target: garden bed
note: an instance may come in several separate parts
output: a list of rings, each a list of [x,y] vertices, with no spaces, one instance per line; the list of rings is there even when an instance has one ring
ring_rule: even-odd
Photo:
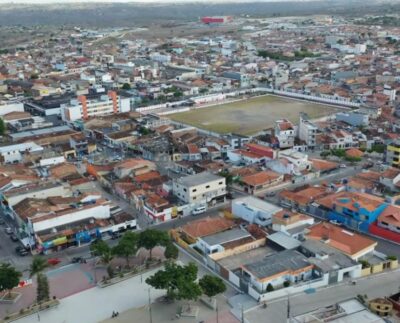
[[[0,299],[0,304],[13,304],[17,302],[21,296],[23,294],[15,292],[10,292],[12,293],[7,293],[1,296]]]
[[[37,304],[32,305],[26,309],[22,309],[18,312],[12,313],[8,315],[4,318],[2,322],[12,322],[22,318],[25,317],[35,314],[42,311],[50,309],[59,305],[60,303],[61,302],[57,299],[52,299],[39,305]]]

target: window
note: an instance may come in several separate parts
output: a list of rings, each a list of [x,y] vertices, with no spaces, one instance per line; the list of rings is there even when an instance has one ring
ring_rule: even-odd
[[[185,192],[187,192],[187,189],[185,188],[182,190]]]
[[[381,221],[381,224],[387,226],[388,226],[388,223],[387,223],[383,221]]]
[[[222,185],[223,184],[222,180],[220,183],[219,181],[219,185]]]
[[[193,189],[192,192],[196,192],[197,190],[198,189]]]
[[[210,185],[208,185],[207,184],[206,189],[210,188]]]
[[[193,200],[196,200],[196,197],[193,197]]]

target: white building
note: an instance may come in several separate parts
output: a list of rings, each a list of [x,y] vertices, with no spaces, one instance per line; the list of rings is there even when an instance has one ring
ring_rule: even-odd
[[[303,113],[300,114],[299,131],[299,139],[305,141],[308,147],[315,147],[316,143],[316,136],[318,129],[308,118],[307,114]]]
[[[173,193],[182,201],[186,203],[199,204],[210,203],[218,200],[223,201],[225,200],[226,190],[226,182],[225,178],[206,172],[183,177],[173,180]]]
[[[102,95],[93,99],[91,99],[84,95],[80,95],[77,99],[71,100],[70,104],[62,105],[61,108],[61,114],[64,121],[71,122],[77,120],[83,119],[87,119],[93,117],[107,115],[117,113],[122,113],[130,111],[130,102],[129,98],[124,98],[119,96],[113,91],[109,91],[107,95]]]
[[[12,101],[0,101],[0,116],[2,116],[11,112],[24,112],[24,107],[23,103]]]
[[[296,127],[288,120],[287,119],[283,119],[281,120],[277,120],[275,123],[275,135],[279,142],[279,147],[282,148],[289,148],[294,146],[295,139],[297,131]]]
[[[5,164],[21,162],[23,158],[23,155],[27,153],[37,153],[43,151],[43,147],[40,146],[33,142],[27,142],[25,143],[24,143],[12,145],[0,147],[0,159],[1,163],[5,163]]]
[[[232,214],[236,217],[240,218],[250,223],[254,223],[259,225],[266,226],[271,224],[273,215],[281,211],[283,209],[253,196],[247,196],[245,197],[241,197],[233,200],[231,205],[232,209]]]

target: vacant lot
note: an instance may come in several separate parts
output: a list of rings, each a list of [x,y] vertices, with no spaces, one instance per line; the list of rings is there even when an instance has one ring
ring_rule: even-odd
[[[267,95],[246,100],[193,110],[186,112],[169,115],[172,120],[219,133],[236,133],[246,135],[252,135],[262,130],[273,126],[275,121],[279,119],[286,118],[296,124],[299,122],[299,112],[305,112],[312,118],[316,118],[332,114],[338,111],[338,109],[324,105],[302,101],[288,99]]]

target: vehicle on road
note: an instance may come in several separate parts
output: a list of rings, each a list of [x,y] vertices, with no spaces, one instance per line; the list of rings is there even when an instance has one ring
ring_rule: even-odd
[[[194,215],[198,215],[206,212],[206,206],[198,206],[200,207],[195,207],[197,208],[193,209],[192,214]]]
[[[16,253],[23,257],[24,256],[28,255],[28,252],[24,246],[20,245],[19,247],[18,245],[15,249]]]
[[[18,242],[19,240],[17,236],[13,233],[13,234],[10,235],[10,239],[14,242]]]
[[[13,233],[13,231],[10,227],[6,227],[5,229],[5,233],[9,235]]]
[[[347,165],[345,164],[340,164],[339,167],[342,168],[347,168]]]
[[[266,197],[274,197],[276,194],[276,192],[268,192],[266,195]]]
[[[86,263],[86,259],[82,257],[73,257],[71,261],[73,263]]]
[[[62,261],[58,258],[49,258],[47,261],[48,264],[52,266],[54,266],[60,263]]]

